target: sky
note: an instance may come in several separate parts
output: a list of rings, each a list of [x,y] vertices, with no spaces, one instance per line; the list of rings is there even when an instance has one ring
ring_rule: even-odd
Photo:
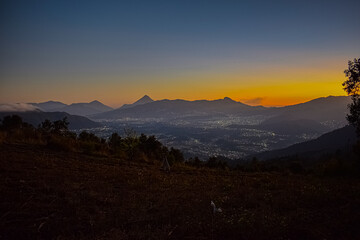
[[[345,78],[344,71],[349,60],[360,57],[360,0],[320,1],[261,1],[220,0],[216,1],[174,0],[154,1],[66,0],[0,0],[0,103],[37,102],[56,100],[65,103],[99,101],[113,107],[118,107],[125,103],[131,103],[146,94],[156,100],[163,99],[218,99],[227,97],[253,105],[276,106],[293,104],[330,95],[345,95],[341,85]]]

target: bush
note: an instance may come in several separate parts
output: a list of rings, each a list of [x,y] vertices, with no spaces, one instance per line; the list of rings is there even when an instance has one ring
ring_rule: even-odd
[[[158,159],[162,159],[164,150],[163,152],[163,147],[161,143],[157,140],[155,136],[152,135],[152,136],[147,137],[146,135],[142,134],[141,135],[139,138],[139,150],[143,152],[148,158]]]
[[[217,168],[224,169],[228,168],[228,166],[227,162],[214,156],[213,156],[208,159],[209,160],[205,163],[205,167],[206,166],[210,168]]]
[[[105,140],[98,137],[95,134],[86,132],[87,131],[84,131],[79,134],[78,139],[79,144],[80,148],[84,153],[91,154],[99,154],[103,155],[107,153],[108,149],[107,145]]]
[[[10,116],[5,116],[3,120],[2,119],[1,129],[7,131],[9,131],[17,129],[21,129],[23,126],[23,122],[21,117],[17,115],[12,115]]]
[[[119,133],[113,133],[109,139],[108,140],[108,145],[112,154],[116,156],[124,156],[125,154],[125,147],[123,139],[117,134]]]
[[[202,167],[204,165],[202,161],[196,156],[195,158],[189,158],[185,163],[188,165],[198,168]]]
[[[169,153],[168,154],[168,160],[169,164],[172,164],[176,162],[181,163],[185,162],[184,161],[184,157],[182,153],[179,149],[171,148]]]

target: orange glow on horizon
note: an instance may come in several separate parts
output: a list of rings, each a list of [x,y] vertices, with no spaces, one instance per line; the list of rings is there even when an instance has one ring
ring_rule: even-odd
[[[145,95],[149,96],[154,100],[171,99],[169,100],[182,99],[190,101],[197,100],[212,100],[221,99],[228,97],[234,100],[250,105],[255,106],[260,105],[269,107],[278,106],[286,106],[305,102],[319,97],[336,96],[345,96],[344,92],[341,87],[341,82],[337,81],[332,81],[328,82],[305,82],[293,83],[256,86],[235,86],[231,89],[224,85],[217,86],[210,83],[206,89],[195,85],[190,87],[184,86],[176,86],[169,88],[152,88],[146,89],[146,87],[136,89],[136,87],[130,85],[126,88],[122,87],[114,87],[109,89],[107,86],[90,86],[83,92],[79,91],[79,87],[74,87],[68,90],[64,86],[56,88],[60,92],[67,92],[67,95],[50,93],[35,97],[30,92],[21,96],[25,99],[18,100],[16,95],[12,95],[14,98],[7,101],[2,100],[1,103],[33,102],[42,102],[51,100],[58,101],[68,104],[80,102],[89,102],[96,100],[114,108],[120,107],[124,104],[130,104],[136,101]]]
[[[54,76],[52,83],[46,83],[47,75],[42,79],[29,77],[29,81],[33,81],[32,85],[15,85],[10,82],[3,82],[0,91],[0,103],[33,102],[42,102],[52,100],[59,101],[69,104],[79,102],[89,102],[96,100],[115,108],[134,102],[146,94],[155,100],[170,99],[199,100],[204,99],[211,100],[229,97],[234,100],[250,105],[277,106],[283,106],[301,103],[320,97],[335,96],[341,96],[345,95],[341,85],[345,77],[343,73],[343,62],[333,63],[329,62],[327,70],[318,66],[308,67],[283,67],[271,65],[264,67],[244,66],[224,68],[210,68],[193,71],[169,72],[161,72],[150,75],[132,75],[114,74],[104,75]]]

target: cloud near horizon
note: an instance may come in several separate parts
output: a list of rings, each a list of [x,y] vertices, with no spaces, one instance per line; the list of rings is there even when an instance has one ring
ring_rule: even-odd
[[[24,103],[15,103],[13,104],[0,104],[0,112],[19,112],[34,111],[39,110],[38,108],[30,104]]]
[[[256,97],[258,98],[246,99],[242,99],[241,101],[246,104],[251,105],[261,105],[261,104],[265,98],[261,97]]]

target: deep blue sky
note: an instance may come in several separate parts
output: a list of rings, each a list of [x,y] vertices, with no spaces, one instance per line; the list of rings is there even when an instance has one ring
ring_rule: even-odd
[[[249,83],[249,77],[255,72],[261,74],[250,81],[256,81],[265,86],[275,85],[282,81],[299,84],[300,77],[292,78],[292,76],[314,71],[315,67],[326,72],[326,65],[329,69],[327,74],[315,71],[313,81],[324,81],[334,68],[342,74],[348,60],[360,56],[360,1],[349,0],[337,1],[121,1],[56,1],[52,0],[40,1],[33,1],[2,0],[0,4],[0,88],[1,102],[12,101],[39,101],[46,100],[50,97],[67,102],[78,101],[89,101],[96,98],[114,105],[132,100],[146,93],[156,98],[192,98],[186,87],[190,88],[199,94],[196,98],[213,98],[229,95],[235,99],[263,97],[261,91],[253,95],[245,95],[246,89],[257,88]],[[222,84],[231,85],[239,91],[215,87]],[[304,83],[307,87],[311,77],[304,75]],[[276,81],[276,73],[281,77]],[[209,86],[208,92],[203,86]]]

